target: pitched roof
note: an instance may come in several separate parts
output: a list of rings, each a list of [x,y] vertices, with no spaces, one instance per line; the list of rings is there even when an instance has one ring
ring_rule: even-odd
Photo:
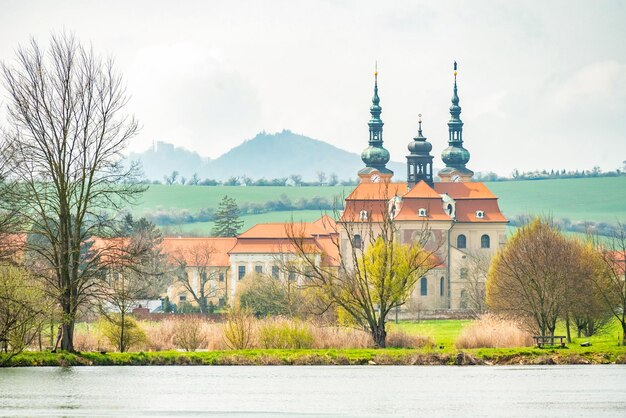
[[[317,220],[312,223],[315,226],[320,228],[324,230],[328,233],[335,233],[337,232],[336,221],[328,215],[326,214],[325,214]]]
[[[403,201],[400,210],[396,215],[394,219],[397,220],[413,220],[436,221],[450,221],[451,219],[449,215],[444,211],[439,194],[439,199],[437,200],[430,198],[424,198],[414,199],[410,198]],[[418,215],[420,207],[426,209],[426,216],[422,217]]]
[[[202,238],[174,237],[164,237],[161,245],[164,252],[169,256],[171,261],[177,261],[182,260],[189,266],[195,266],[206,263],[211,266],[218,267],[228,267],[230,264],[228,253],[236,244],[237,239],[233,237],[206,237]]]
[[[302,222],[303,223],[266,223],[254,225],[254,226],[237,236],[238,239],[259,238],[289,238],[290,235],[304,236],[323,235],[327,235],[328,233],[324,228],[314,224]]]
[[[407,183],[400,183],[383,182],[379,183],[360,183],[345,200],[387,200],[396,195],[401,196],[405,194],[407,190]]]
[[[404,195],[403,198],[416,198],[437,199],[441,199],[441,195],[437,192],[425,182],[423,180],[419,182]]]
[[[434,188],[437,193],[442,194],[446,193],[455,200],[464,199],[498,199],[482,182],[439,182],[434,184]]]
[[[501,213],[496,199],[461,199],[456,201],[456,218],[458,222],[475,222],[479,223],[500,222],[508,222],[507,218]],[[476,211],[484,211],[484,217],[479,219],[476,215]]]

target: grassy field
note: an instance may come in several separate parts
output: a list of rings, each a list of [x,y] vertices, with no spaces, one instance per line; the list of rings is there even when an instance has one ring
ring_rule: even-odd
[[[431,336],[436,342],[436,346],[431,348],[413,349],[404,348],[392,349],[279,349],[221,350],[198,352],[165,351],[118,353],[100,353],[94,352],[76,353],[24,352],[9,360],[7,366],[75,366],[98,365],[355,365],[394,364],[419,365],[526,364],[606,364],[615,363],[626,364],[626,346],[617,346],[617,323],[604,334],[588,338],[576,338],[564,348],[547,348],[539,349],[534,347],[465,349],[459,350],[454,345],[454,341],[471,321],[463,320],[433,320],[416,322],[405,321],[389,325],[389,330],[398,329],[411,333]],[[581,347],[581,342],[591,342],[591,347]],[[557,334],[566,335],[563,328],[557,330]],[[0,353],[0,366],[4,358]]]
[[[593,221],[614,224],[618,221],[626,222],[626,177],[593,178],[527,181],[495,182],[488,183],[488,187],[498,196],[501,209],[510,218],[519,215],[530,214],[547,215],[557,219],[568,218],[574,221]],[[296,187],[180,186],[152,185],[133,210],[134,214],[139,216],[158,208],[168,209],[172,208],[187,209],[192,212],[205,208],[215,208],[224,195],[234,197],[238,203],[252,202],[259,203],[277,199],[284,194],[293,201],[300,198],[325,197],[331,200],[336,196],[347,196],[353,187],[336,186],[332,187]],[[259,222],[277,222],[292,219],[309,221],[318,218],[319,211],[307,210],[291,212],[270,212],[265,214],[244,216],[245,229]],[[208,222],[178,225],[180,233],[204,234],[211,230],[212,224]]]

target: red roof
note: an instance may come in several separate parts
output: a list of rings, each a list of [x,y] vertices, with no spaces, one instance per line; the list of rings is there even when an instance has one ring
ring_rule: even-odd
[[[407,190],[407,183],[397,183],[384,182],[380,183],[360,183],[345,200],[387,200],[394,196],[401,196],[405,194]]]
[[[403,196],[403,198],[420,198],[437,199],[441,199],[441,195],[438,193],[425,182],[424,181],[420,181]]]
[[[434,188],[437,193],[442,194],[446,193],[455,200],[464,199],[498,199],[482,182],[439,182],[434,184]]]
[[[208,265],[216,267],[228,267],[230,264],[228,253],[235,246],[237,239],[233,237],[228,237],[224,238],[220,237],[192,238],[183,237],[179,238],[171,237],[165,237],[161,245],[163,250],[169,257],[172,262],[177,262],[182,259],[189,266]]]

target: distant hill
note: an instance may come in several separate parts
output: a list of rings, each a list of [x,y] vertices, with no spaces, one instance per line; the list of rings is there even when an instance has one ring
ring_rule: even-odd
[[[141,161],[145,177],[151,180],[162,180],[164,176],[175,170],[182,176],[189,178],[196,172],[201,179],[208,178],[224,180],[232,176],[239,177],[245,175],[254,179],[287,177],[292,174],[299,174],[306,180],[314,180],[318,171],[324,172],[328,175],[335,172],[340,180],[355,178],[359,169],[364,167],[359,154],[349,152],[324,142],[285,130],[275,134],[260,133],[255,137],[242,143],[221,156],[213,160],[201,157],[196,153],[162,142],[157,143],[156,150],[152,149],[139,153],[130,154],[129,159]],[[397,179],[405,178],[405,163],[391,162],[387,166],[394,171]]]

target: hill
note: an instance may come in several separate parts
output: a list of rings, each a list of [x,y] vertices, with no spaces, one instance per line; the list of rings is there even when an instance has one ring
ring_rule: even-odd
[[[254,179],[264,178],[268,179],[286,177],[292,174],[299,174],[307,181],[316,180],[318,171],[324,172],[327,176],[334,172],[342,180],[355,178],[357,172],[363,165],[360,155],[340,149],[325,142],[285,130],[275,134],[260,133],[253,138],[242,143],[216,159],[206,159],[193,152],[162,142],[158,142],[155,150],[151,149],[140,153],[131,154],[128,158],[142,162],[145,177],[151,180],[161,180],[175,170],[182,176],[189,178],[196,172],[200,178],[211,178],[219,180],[225,180],[232,176],[239,177],[244,175]],[[403,178],[405,174],[405,163],[391,162],[387,165],[395,172],[397,178]]]

